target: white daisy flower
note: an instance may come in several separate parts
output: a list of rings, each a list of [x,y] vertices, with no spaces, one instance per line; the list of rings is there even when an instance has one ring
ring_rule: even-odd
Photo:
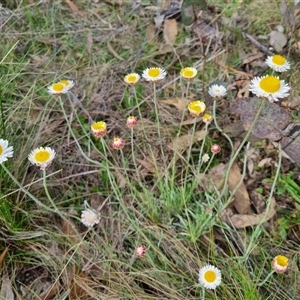
[[[12,157],[13,155],[13,146],[9,146],[8,148],[8,141],[6,140],[0,139],[0,164],[7,160],[8,157]]]
[[[219,269],[211,265],[207,265],[203,267],[202,267],[199,272],[199,281],[202,286],[207,289],[215,289],[221,284],[221,280],[222,278],[221,273]]]
[[[254,77],[251,82],[249,87],[249,91],[250,91],[259,97],[265,97],[272,103],[280,100],[277,98],[284,98],[288,96],[289,96],[289,92],[290,88],[289,85],[284,82],[284,80],[280,80],[279,77],[272,76],[266,75],[268,76],[258,77]]]
[[[81,221],[85,226],[90,227],[94,226],[94,225],[99,223],[100,219],[99,213],[98,215],[93,209],[87,208],[83,211],[82,212],[81,217]]]
[[[209,161],[210,157],[206,152],[202,157],[202,161],[206,163],[207,162]]]
[[[64,83],[58,82],[53,84],[49,87],[48,88],[48,92],[53,95],[57,95],[66,94],[69,90],[69,89]]]
[[[43,170],[50,165],[54,158],[55,158],[56,152],[52,149],[49,147],[40,147],[35,149],[29,154],[28,158],[31,163],[35,165],[40,167],[41,170]]]
[[[209,87],[208,92],[211,97],[222,97],[226,95],[227,91],[227,89],[222,85],[221,85],[214,84]]]
[[[180,72],[180,74],[184,79],[189,80],[193,79],[197,74],[197,70],[195,68],[191,67],[185,67],[187,68],[183,68]]]
[[[136,84],[139,80],[140,79],[140,75],[136,73],[129,73],[131,74],[127,74],[124,78],[124,82],[132,86]]]
[[[71,90],[75,84],[76,83],[72,80],[62,80],[58,83],[64,84],[67,89],[67,91]]]
[[[268,56],[266,60],[267,65],[271,68],[277,72],[284,72],[290,69],[290,64],[283,56],[279,55],[274,55],[272,56]]]
[[[148,68],[143,71],[142,76],[146,81],[150,81],[155,82],[164,79],[166,77],[167,73],[164,69],[155,67],[156,68]]]

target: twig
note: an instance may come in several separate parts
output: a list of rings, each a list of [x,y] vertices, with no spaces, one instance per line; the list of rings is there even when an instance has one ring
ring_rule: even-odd
[[[265,46],[260,43],[250,35],[245,32],[242,32],[242,34],[244,38],[248,38],[254,45],[258,47],[261,51],[266,53],[270,55],[274,55],[274,53],[273,53]]]

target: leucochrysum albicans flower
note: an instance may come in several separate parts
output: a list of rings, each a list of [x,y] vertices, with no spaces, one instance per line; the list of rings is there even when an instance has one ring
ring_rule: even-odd
[[[279,101],[279,98],[284,98],[288,96],[290,88],[289,85],[284,82],[284,80],[280,80],[279,77],[266,75],[268,76],[258,77],[254,77],[251,82],[249,87],[249,91],[250,91],[254,94],[259,97],[264,97],[268,99],[271,103],[278,101]]]
[[[104,137],[107,131],[107,124],[103,121],[98,121],[100,122],[96,122],[91,125],[91,129],[92,133],[95,137]]]
[[[207,162],[209,161],[210,157],[206,152],[202,157],[202,161],[206,163]]]
[[[70,90],[74,85],[75,84],[74,81],[70,80],[65,80],[65,79],[55,83],[48,87],[48,92],[53,95],[59,95],[68,93]]]
[[[8,146],[8,141],[3,139],[0,139],[0,164],[8,160],[6,159],[13,156],[13,146]]]
[[[35,149],[29,154],[28,158],[31,163],[39,167],[40,167],[41,170],[43,170],[51,164],[56,155],[56,153],[52,148],[48,147],[40,147]]]
[[[203,122],[207,124],[210,124],[213,118],[211,114],[207,113],[205,113],[202,118]]]
[[[268,56],[266,60],[267,65],[271,68],[277,72],[284,72],[290,69],[290,64],[283,56],[279,55],[274,55],[272,56]]]
[[[138,121],[137,122],[137,118],[134,116],[129,116],[127,119],[126,124],[128,128],[132,128],[136,126]]]
[[[221,85],[214,84],[210,86],[208,90],[209,95],[214,98],[218,98],[223,97],[225,96],[227,92],[226,88],[222,85]]]
[[[124,82],[132,86],[136,84],[139,80],[140,79],[140,75],[136,73],[129,73],[131,74],[127,74],[124,78]]]
[[[119,137],[115,137],[112,141],[111,145],[112,144],[113,149],[117,150],[121,150],[124,146],[125,144],[125,140],[123,138]]]
[[[100,217],[98,213],[94,210],[90,208],[86,208],[86,209],[82,211],[81,216],[81,221],[85,226],[90,227],[94,226],[94,225],[99,223],[100,219]]]
[[[272,261],[272,267],[276,273],[285,273],[287,271],[288,267],[288,258],[282,255],[279,255],[275,257],[274,258]]]
[[[191,67],[186,67],[182,69],[181,68],[180,74],[183,78],[187,80],[191,80],[196,77],[197,73],[197,70],[195,68]]]
[[[196,117],[200,115],[205,111],[206,107],[205,103],[204,102],[199,100],[197,100],[190,102],[188,105],[188,109],[190,113],[193,117]]]
[[[153,68],[148,68],[143,71],[142,76],[146,81],[150,81],[155,82],[164,79],[166,77],[167,73],[164,69],[155,67]]]
[[[222,278],[221,273],[219,269],[211,265],[207,265],[203,267],[202,267],[199,272],[199,282],[204,288],[209,289],[215,289],[221,284],[221,280]]]

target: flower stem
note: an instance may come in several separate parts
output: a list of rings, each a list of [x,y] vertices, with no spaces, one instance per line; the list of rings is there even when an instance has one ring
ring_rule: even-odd
[[[221,195],[222,196],[225,194],[226,190],[231,167],[232,167],[235,160],[239,154],[244,145],[250,136],[259,118],[262,111],[265,106],[266,101],[264,100],[262,100],[262,101],[259,108],[251,125],[248,131],[240,145],[236,151],[232,156],[228,164],[228,166],[225,175],[224,185],[222,190]]]
[[[19,182],[5,166],[3,163],[1,165],[2,167],[5,171],[16,184],[17,184],[20,189],[21,190],[35,202],[36,202],[36,204],[44,208],[45,210],[53,212],[56,212],[56,210],[50,208],[44,204],[28,191],[22,186]]]
[[[258,287],[260,287],[264,285],[270,278],[275,272],[275,270],[272,270],[263,281],[257,284]]]

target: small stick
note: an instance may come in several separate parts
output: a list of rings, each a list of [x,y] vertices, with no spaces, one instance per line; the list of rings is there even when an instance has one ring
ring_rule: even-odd
[[[268,48],[260,43],[250,35],[245,32],[242,32],[242,34],[244,38],[248,38],[254,45],[258,47],[261,51],[266,53],[270,55],[274,55]]]

